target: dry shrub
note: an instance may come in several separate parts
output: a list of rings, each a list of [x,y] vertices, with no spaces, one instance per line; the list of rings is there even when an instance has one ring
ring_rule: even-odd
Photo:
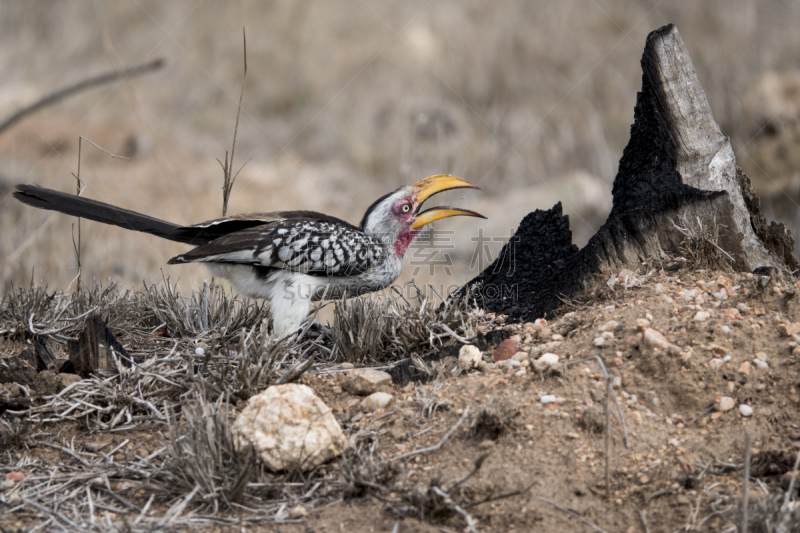
[[[92,315],[99,315],[116,336],[125,339],[158,331],[171,338],[195,338],[212,337],[228,341],[237,337],[242,328],[251,328],[269,317],[265,305],[229,295],[218,284],[206,284],[201,292],[193,292],[188,296],[183,296],[167,277],[161,283],[146,286],[141,291],[122,290],[112,281],[106,285],[98,284],[72,293],[48,292],[47,288],[32,286],[13,290],[6,294],[0,304],[0,334],[9,334],[21,338],[37,335],[51,335],[57,338],[75,337],[84,326],[86,318]]]
[[[733,256],[719,246],[719,226],[715,221],[709,225],[704,225],[698,217],[694,222],[684,214],[677,222],[671,221],[675,229],[685,237],[680,244],[680,251],[689,261],[694,269],[729,270],[735,262]]]
[[[187,494],[193,494],[196,502],[209,506],[216,512],[222,507],[231,508],[232,504],[240,501],[247,485],[255,470],[255,451],[249,448],[237,453],[235,442],[229,423],[232,413],[228,402],[221,397],[215,402],[208,401],[204,394],[195,390],[188,399],[182,402],[182,412],[185,422],[179,429],[169,416],[170,441],[168,445],[169,457],[164,466],[166,474],[164,488],[172,497],[183,497]]]
[[[448,398],[439,398],[439,393],[442,388],[442,384],[438,381],[431,387],[430,391],[426,392],[423,386],[419,386],[415,385],[414,393],[416,402],[420,409],[423,416],[427,418],[432,416],[440,409],[449,409],[452,403]]]
[[[749,509],[748,531],[752,533],[800,533],[800,504],[796,501],[784,502],[785,494],[777,494],[759,500]]]
[[[394,288],[397,298],[387,298],[376,296],[338,301],[335,309],[332,338],[337,347],[339,359],[358,364],[387,362],[424,354],[441,345],[445,340],[470,338],[476,334],[480,313],[468,305],[468,298],[445,302],[440,305],[431,297],[414,284],[414,304],[404,297],[400,289]]]
[[[514,426],[514,418],[519,415],[519,411],[511,405],[507,403],[496,399],[492,399],[481,406],[471,418],[469,433],[470,438],[477,441],[489,440],[497,440],[501,437],[509,432]]]

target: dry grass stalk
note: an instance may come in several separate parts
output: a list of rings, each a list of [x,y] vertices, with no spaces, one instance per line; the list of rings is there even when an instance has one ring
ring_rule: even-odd
[[[228,152],[226,151],[224,163],[218,160],[223,170],[223,198],[222,217],[226,216],[230,194],[236,178],[241,170],[241,168],[236,174],[232,174],[232,170],[237,136],[243,96],[247,74],[247,57],[246,34],[243,26],[243,46],[244,70],[240,96],[238,103],[236,120],[231,150],[229,160],[228,156]]]
[[[460,342],[467,342],[474,337],[481,317],[479,312],[468,304],[469,297],[436,305],[437,301],[414,284],[405,286],[414,290],[414,298],[410,302],[403,294],[403,288],[392,287],[398,298],[375,296],[338,301],[335,309],[332,337],[341,359],[358,364],[387,362],[425,354],[440,346],[448,339],[454,339]]]
[[[234,503],[240,503],[246,486],[255,468],[255,453],[250,447],[243,453],[237,452],[234,437],[230,429],[229,422],[233,414],[226,399],[221,396],[216,402],[207,400],[204,393],[195,390],[181,404],[185,427],[178,428],[173,421],[174,416],[168,416],[170,441],[168,445],[169,458],[164,465],[168,474],[165,485],[174,497],[183,497],[188,493],[194,496],[190,499],[211,508],[215,514],[221,507],[232,508]]]
[[[679,224],[674,221],[671,221],[674,228],[685,237],[680,245],[682,252],[689,260],[695,269],[729,270],[735,262],[733,256],[719,246],[719,226],[716,221],[710,226],[705,226],[698,217],[694,223],[685,215],[678,219]]]

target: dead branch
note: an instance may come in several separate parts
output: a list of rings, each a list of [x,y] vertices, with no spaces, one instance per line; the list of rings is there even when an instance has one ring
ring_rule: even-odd
[[[86,79],[47,95],[28,106],[8,116],[0,125],[0,134],[25,117],[43,108],[54,104],[73,94],[120,79],[122,80],[156,70],[160,69],[165,63],[164,59],[159,58],[152,61],[122,70],[116,70]]]

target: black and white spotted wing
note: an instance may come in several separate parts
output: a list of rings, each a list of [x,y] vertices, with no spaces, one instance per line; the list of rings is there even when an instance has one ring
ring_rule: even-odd
[[[283,218],[278,220],[265,221],[258,225],[224,235],[185,254],[173,258],[169,263],[214,262],[252,264],[295,271],[313,275],[336,276],[348,276],[360,274],[382,260],[384,249],[380,242],[367,236],[359,228],[325,215],[324,219]]]

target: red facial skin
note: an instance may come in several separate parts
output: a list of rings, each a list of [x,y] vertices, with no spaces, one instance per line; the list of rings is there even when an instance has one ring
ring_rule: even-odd
[[[409,199],[401,199],[396,202],[392,208],[393,215],[406,226],[399,234],[394,244],[395,251],[398,256],[403,256],[413,240],[419,232],[410,228],[415,219],[413,202]],[[408,212],[404,214],[403,209],[407,204]]]

